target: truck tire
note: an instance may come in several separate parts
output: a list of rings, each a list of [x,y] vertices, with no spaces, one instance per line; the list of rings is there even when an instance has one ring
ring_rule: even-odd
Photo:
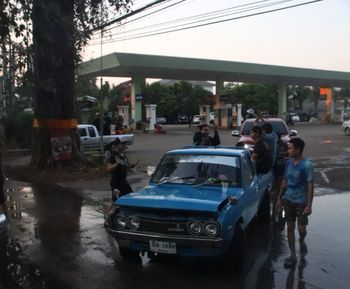
[[[269,192],[267,189],[264,194],[263,199],[258,210],[258,214],[257,212],[258,218],[260,220],[266,222],[270,220],[271,213],[270,212],[270,197]]]
[[[134,250],[129,249],[127,248],[119,247],[119,251],[122,258],[126,260],[137,260],[139,257],[139,252]]]
[[[233,238],[230,247],[226,256],[225,257],[226,264],[232,269],[236,271],[241,272],[243,269],[245,262],[247,247],[247,241],[246,232],[244,228],[242,223],[238,223],[236,226]]]
[[[345,130],[345,134],[349,136],[350,136],[350,128],[347,127]]]

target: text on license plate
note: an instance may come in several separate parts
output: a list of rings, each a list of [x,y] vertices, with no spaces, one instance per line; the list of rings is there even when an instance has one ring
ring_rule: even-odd
[[[151,240],[149,241],[150,249],[152,252],[163,253],[172,254],[176,254],[176,243],[174,242],[169,242],[161,241]]]

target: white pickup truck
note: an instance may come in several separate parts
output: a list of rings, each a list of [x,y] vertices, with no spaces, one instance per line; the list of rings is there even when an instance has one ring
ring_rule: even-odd
[[[78,126],[78,132],[80,136],[81,144],[81,146],[84,151],[89,150],[99,150],[100,148],[100,139],[101,137],[97,129],[94,125],[86,124],[81,124],[79,125]],[[119,138],[122,142],[126,142],[128,145],[132,145],[134,140],[134,135],[132,134],[122,134],[120,135],[117,134],[113,135],[104,135],[102,140],[103,144],[103,147],[107,144],[113,141],[117,138]]]

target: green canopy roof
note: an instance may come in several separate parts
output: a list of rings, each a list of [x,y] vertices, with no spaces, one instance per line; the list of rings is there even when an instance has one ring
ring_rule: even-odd
[[[333,71],[270,65],[229,61],[176,57],[123,53],[116,52],[99,58],[84,62],[79,65],[77,70],[78,76],[84,76],[95,77],[99,76],[112,77],[131,77],[136,75],[147,78],[154,78],[184,80],[197,80],[241,82],[252,83],[265,83],[283,85],[303,85],[333,87],[350,87],[350,72],[345,72]]]

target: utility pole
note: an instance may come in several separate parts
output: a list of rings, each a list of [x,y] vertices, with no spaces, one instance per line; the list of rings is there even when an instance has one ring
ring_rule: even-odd
[[[7,107],[6,106],[6,102],[8,90],[7,88],[8,80],[8,66],[7,55],[6,42],[6,38],[4,37],[3,39],[1,48],[2,52],[2,68],[3,72],[2,87],[2,92],[1,105],[2,115],[5,116],[6,114]]]
[[[12,110],[13,106],[13,90],[14,76],[15,70],[14,65],[15,61],[14,52],[14,48],[11,42],[11,38],[9,37],[9,50],[8,54],[9,58],[8,69],[8,83],[7,104],[7,111],[9,112]]]
[[[100,33],[101,33],[100,38],[101,36],[100,51],[100,59],[101,57],[100,66],[101,75],[100,78],[100,151],[103,152],[103,137],[104,133],[103,124],[104,120],[103,109],[103,79],[102,75],[103,65],[102,55],[103,41],[103,28],[102,24],[103,8],[103,3],[101,0],[100,15],[100,24],[101,28]]]

